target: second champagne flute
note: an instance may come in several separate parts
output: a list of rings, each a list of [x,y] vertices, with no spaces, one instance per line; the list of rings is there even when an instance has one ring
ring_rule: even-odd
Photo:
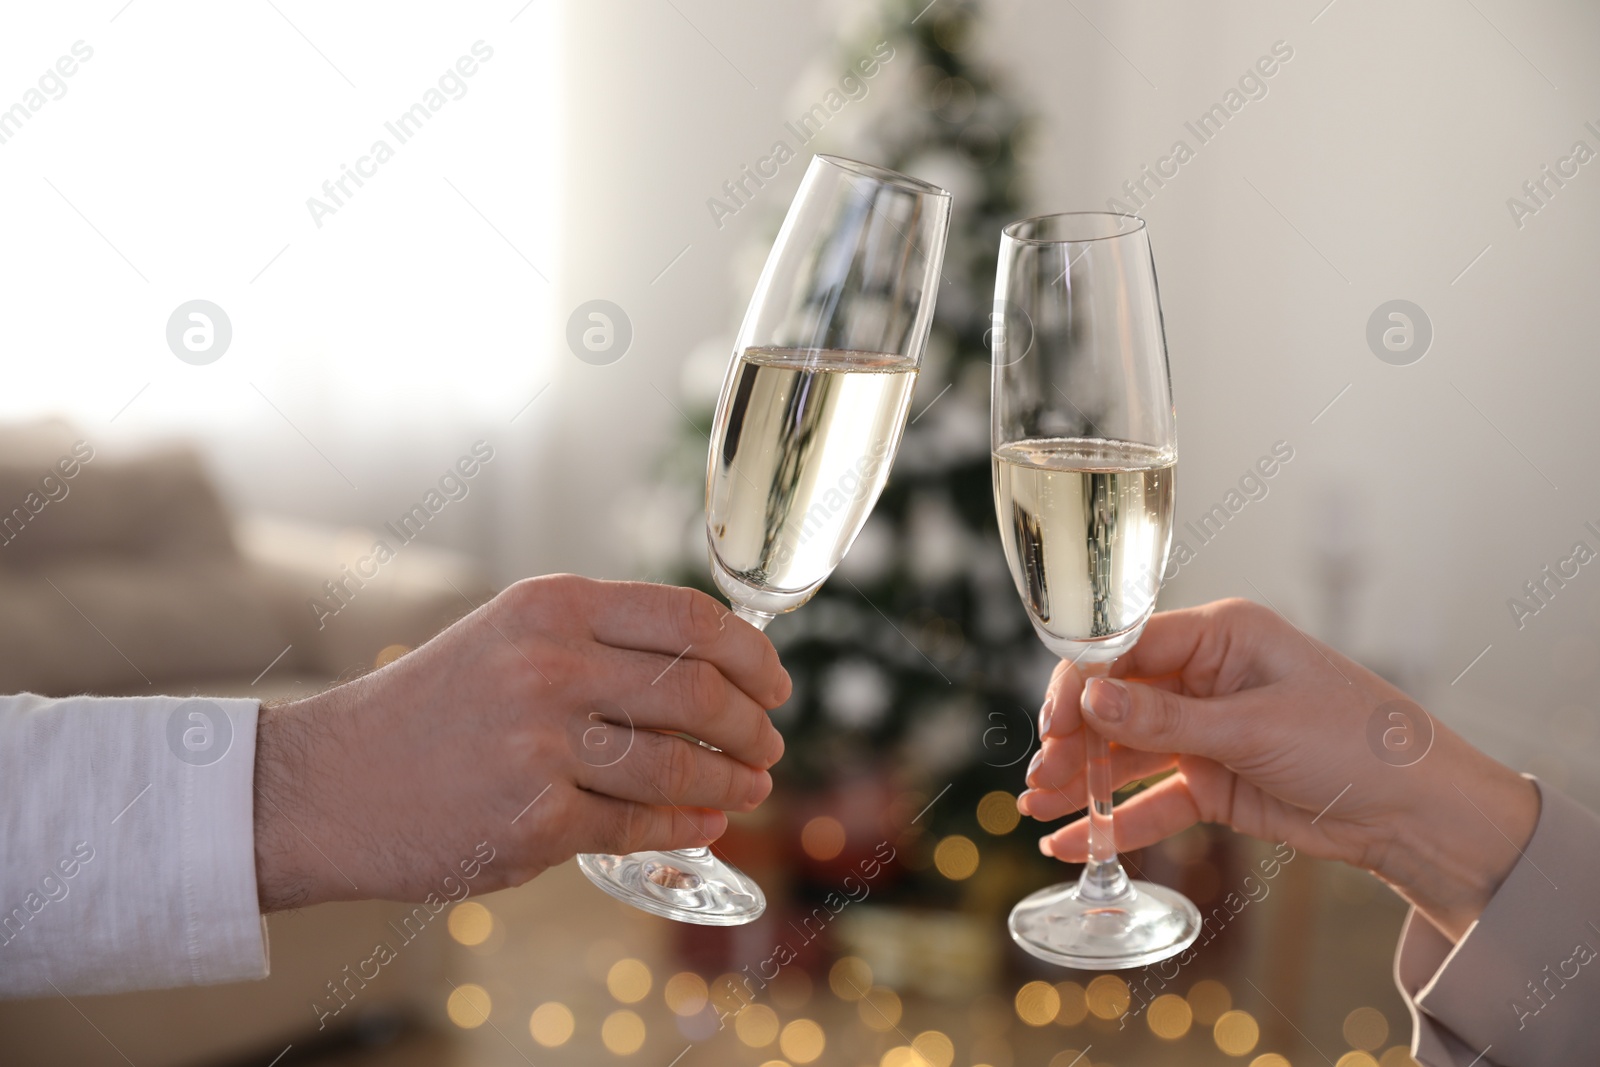
[[[706,492],[707,534],[713,578],[739,617],[759,628],[810,599],[854,542],[884,486],[903,431],[933,314],[949,219],[950,197],[944,190],[903,174],[839,157],[814,156],[764,267],[736,342],[711,433]],[[606,892],[645,911],[706,926],[751,922],[765,910],[765,897],[754,881],[704,847],[670,852],[579,856],[580,868]]]
[[[1135,644],[1154,607],[1170,544],[1177,453],[1175,419],[1155,271],[1144,220],[1131,215],[1072,213],[1022,220],[1003,230],[995,294],[997,327],[993,334],[992,433],[994,490],[1001,537],[1014,582],[1038,635],[1049,650],[1090,676],[1105,676],[1115,660]],[[1080,969],[1135,968],[1175,955],[1194,941],[1201,926],[1196,906],[1171,888],[1128,879],[1117,859],[1113,831],[1113,767],[1107,740],[1085,727],[1090,828],[1088,861],[1079,881],[1038,891],[1015,906],[1008,924],[1015,942],[1036,957]]]

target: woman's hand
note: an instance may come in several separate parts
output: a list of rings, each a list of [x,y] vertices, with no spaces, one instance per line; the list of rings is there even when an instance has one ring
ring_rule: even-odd
[[[1178,772],[1118,806],[1114,823],[1118,848],[1147,847],[1199,821],[1227,824],[1235,830],[1368,869],[1392,884],[1451,939],[1459,939],[1513,867],[1538,822],[1538,791],[1532,783],[1478,751],[1372,672],[1315,641],[1266,608],[1240,599],[1154,615],[1136,647],[1117,662],[1110,678],[1089,680],[1065,661],[1057,668],[1041,713],[1042,750],[1035,758],[1019,808],[1032,817],[1052,820],[1087,806],[1084,730],[1089,727],[1111,740],[1113,778],[1120,785],[1174,768]],[[1043,838],[1040,849],[1064,860],[1081,863],[1087,856],[1087,820],[1079,820]]]
[[[784,743],[766,713],[788,698],[791,684],[767,638],[704,593],[652,584],[605,582],[561,574],[521,581],[429,642],[380,670],[305,701],[261,711],[256,760],[256,851],[262,910],[349,898],[420,900],[486,849],[495,859],[482,864],[474,892],[519,884],[580,852],[625,852],[707,845],[726,830],[725,810],[749,811],[768,795]],[[686,733],[722,750],[716,752],[673,734]]]

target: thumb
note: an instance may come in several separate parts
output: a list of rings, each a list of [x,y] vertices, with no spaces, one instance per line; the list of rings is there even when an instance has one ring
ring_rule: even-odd
[[[1124,746],[1150,752],[1167,752],[1198,755],[1226,763],[1235,760],[1261,743],[1261,717],[1247,713],[1237,697],[1203,698],[1183,696],[1164,689],[1125,680],[1100,677],[1087,681],[1081,703],[1086,722],[1105,738]]]

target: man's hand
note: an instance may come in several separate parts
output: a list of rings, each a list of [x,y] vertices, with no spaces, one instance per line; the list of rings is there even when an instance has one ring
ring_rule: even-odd
[[[769,640],[707,595],[687,589],[558,575],[520,581],[425,645],[376,672],[301,702],[261,710],[257,743],[255,829],[258,885],[263,912],[346,898],[421,900],[487,841],[496,856],[472,882],[474,893],[520,884],[579,852],[625,852],[707,845],[727,829],[723,810],[750,811],[772,791],[768,772],[785,747],[766,712],[787,700],[792,687]],[[672,734],[689,734],[721,750],[717,752]]]

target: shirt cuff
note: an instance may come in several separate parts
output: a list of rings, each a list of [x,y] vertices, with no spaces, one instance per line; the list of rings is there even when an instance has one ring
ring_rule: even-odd
[[[0,820],[0,832],[7,844],[4,907],[20,906],[0,916],[0,992],[12,995],[99,993],[256,979],[268,974],[268,945],[257,893],[254,844],[254,768],[258,702],[250,699],[76,698],[53,700],[27,695],[0,699],[0,765],[17,801]]]

